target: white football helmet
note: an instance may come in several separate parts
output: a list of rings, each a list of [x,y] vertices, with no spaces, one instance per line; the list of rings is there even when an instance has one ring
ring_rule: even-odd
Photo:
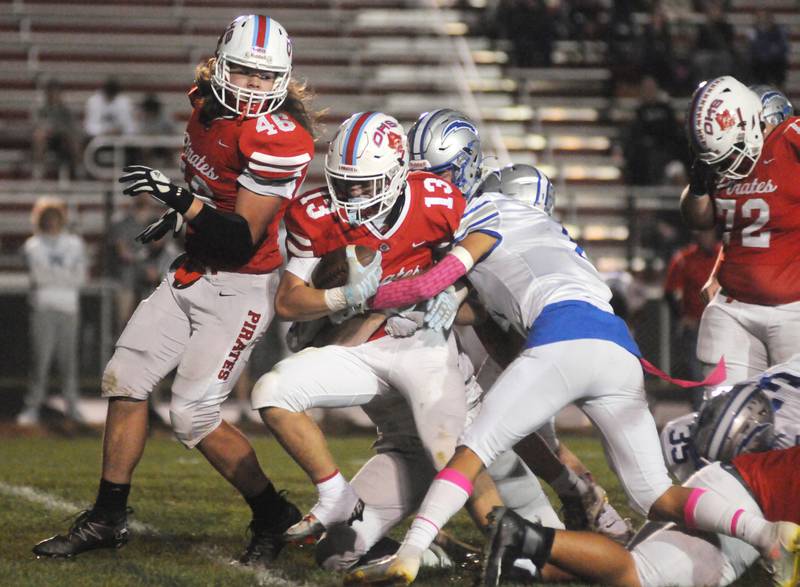
[[[549,178],[534,166],[523,164],[511,164],[490,173],[483,181],[477,190],[477,194],[492,192],[501,193],[522,201],[551,215],[555,204],[555,190]]]
[[[422,114],[409,131],[408,136],[411,164],[411,169],[428,171],[438,174],[448,170],[452,171],[452,183],[469,199],[481,178],[481,166],[482,156],[480,139],[475,123],[463,113],[450,109],[440,109]]]
[[[343,123],[330,143],[325,161],[325,174],[333,206],[342,221],[355,225],[380,219],[388,213],[404,188],[409,168],[409,157],[405,132],[396,119],[380,112],[361,112],[353,115]]]
[[[721,180],[738,180],[747,177],[752,171],[760,155],[764,140],[761,117],[761,101],[753,91],[731,76],[722,76],[701,84],[694,93],[688,115],[687,123],[693,150],[698,158],[714,168]]]
[[[231,22],[219,38],[216,53],[216,61],[211,80],[212,91],[219,102],[228,109],[242,116],[251,117],[272,112],[282,104],[287,95],[291,72],[292,47],[290,38],[282,25],[272,18],[261,15],[243,15]],[[230,65],[238,65],[262,72],[274,72],[275,78],[272,89],[267,92],[239,87],[230,82]]]
[[[794,114],[793,106],[785,94],[770,86],[764,85],[755,85],[750,87],[760,98],[762,106],[762,120],[768,124],[773,126],[777,126]]]

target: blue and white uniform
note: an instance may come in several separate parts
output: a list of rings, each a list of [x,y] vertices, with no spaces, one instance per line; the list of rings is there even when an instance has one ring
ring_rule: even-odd
[[[774,448],[779,449],[800,445],[800,354],[796,354],[786,362],[773,366],[763,373],[742,382],[758,382],[759,386],[771,400],[775,416],[775,441]],[[670,472],[679,480],[683,482],[704,465],[691,449],[691,427],[698,414],[694,412],[680,417],[667,423],[662,430],[661,435],[662,448],[665,460]],[[723,393],[729,390],[731,386],[721,386],[713,390],[713,394]]]
[[[467,275],[492,317],[507,321],[528,340],[522,353],[513,361],[487,393],[479,416],[465,431],[459,443],[473,450],[488,467],[497,457],[545,423],[566,405],[576,403],[603,433],[607,457],[620,478],[632,506],[644,515],[671,484],[662,456],[657,431],[645,397],[639,351],[624,322],[614,315],[610,304],[611,292],[581,248],[573,242],[564,228],[534,203],[496,193],[485,193],[470,201],[455,237],[460,240],[476,230],[497,237],[497,244]]]

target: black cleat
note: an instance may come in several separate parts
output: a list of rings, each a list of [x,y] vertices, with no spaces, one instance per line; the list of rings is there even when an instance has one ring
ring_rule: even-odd
[[[268,526],[259,524],[253,519],[247,528],[250,534],[250,541],[245,551],[238,560],[240,564],[249,566],[260,565],[267,566],[275,560],[286,543],[284,532],[303,518],[299,509],[292,503],[286,500],[283,491],[279,493],[283,502],[283,509],[277,517],[275,522]]]
[[[482,585],[494,587],[500,583],[501,575],[510,573],[515,560],[521,558],[529,558],[535,563],[538,573],[549,556],[555,530],[545,528],[538,524],[527,521],[512,510],[502,507],[495,507],[489,517],[491,522],[488,539],[485,547]]]
[[[33,548],[33,553],[38,557],[69,558],[86,551],[103,548],[120,548],[127,543],[129,536],[127,525],[127,514],[133,511],[129,508],[125,512],[118,514],[110,514],[96,510],[86,510],[80,513],[66,535],[56,535],[40,542]]]

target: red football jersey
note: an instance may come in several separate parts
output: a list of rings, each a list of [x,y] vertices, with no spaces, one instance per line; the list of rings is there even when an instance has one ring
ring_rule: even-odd
[[[680,294],[681,313],[683,317],[699,322],[706,304],[702,299],[700,293],[703,286],[708,279],[715,264],[719,249],[719,245],[711,251],[705,250],[696,243],[692,243],[676,252],[670,261],[664,286],[665,292]]]
[[[199,109],[196,105],[187,125],[182,162],[185,180],[195,194],[211,198],[220,210],[234,212],[239,185],[258,194],[285,198],[285,204],[269,225],[257,250],[246,264],[237,268],[223,267],[237,272],[258,274],[270,272],[281,265],[282,260],[278,245],[278,230],[280,221],[287,204],[300,189],[314,154],[313,138],[289,113],[277,112],[247,119],[229,118],[216,118],[207,127],[200,122]],[[219,265],[213,258],[213,252],[202,251],[191,231],[187,229],[186,250],[190,255],[212,267]]]
[[[425,172],[413,172],[409,174],[398,218],[382,233],[369,223],[353,226],[340,221],[333,209],[326,187],[299,196],[289,207],[285,219],[287,234],[287,249],[290,256],[318,257],[349,244],[363,245],[382,252],[383,282],[414,275],[432,266],[434,262],[434,251],[450,243],[459,224],[466,204],[465,199],[456,187],[436,175]]]
[[[800,183],[796,180],[800,169],[800,117],[792,117],[773,130],[766,140],[759,160],[750,176],[718,191],[714,197],[717,216],[725,231],[725,257],[720,267],[718,279],[725,293],[740,301],[763,305],[779,305],[800,300]]]
[[[767,520],[772,521],[788,521],[800,524],[800,446],[785,449],[741,455],[735,458],[732,463],[750,488]]]

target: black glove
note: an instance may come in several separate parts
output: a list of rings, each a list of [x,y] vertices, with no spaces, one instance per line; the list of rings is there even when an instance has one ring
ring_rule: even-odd
[[[716,173],[712,167],[699,159],[695,159],[692,164],[689,176],[689,191],[691,195],[697,196],[712,195],[716,187]]]
[[[128,184],[123,191],[124,194],[133,197],[146,193],[165,205],[183,214],[189,209],[194,197],[191,192],[174,184],[160,171],[146,166],[134,165],[123,168],[124,174],[118,179],[120,183]]]
[[[173,231],[173,237],[177,237],[183,227],[184,221],[183,216],[174,210],[168,210],[163,213],[159,219],[151,223],[135,237],[135,240],[143,244],[159,240],[165,236],[169,231]]]

